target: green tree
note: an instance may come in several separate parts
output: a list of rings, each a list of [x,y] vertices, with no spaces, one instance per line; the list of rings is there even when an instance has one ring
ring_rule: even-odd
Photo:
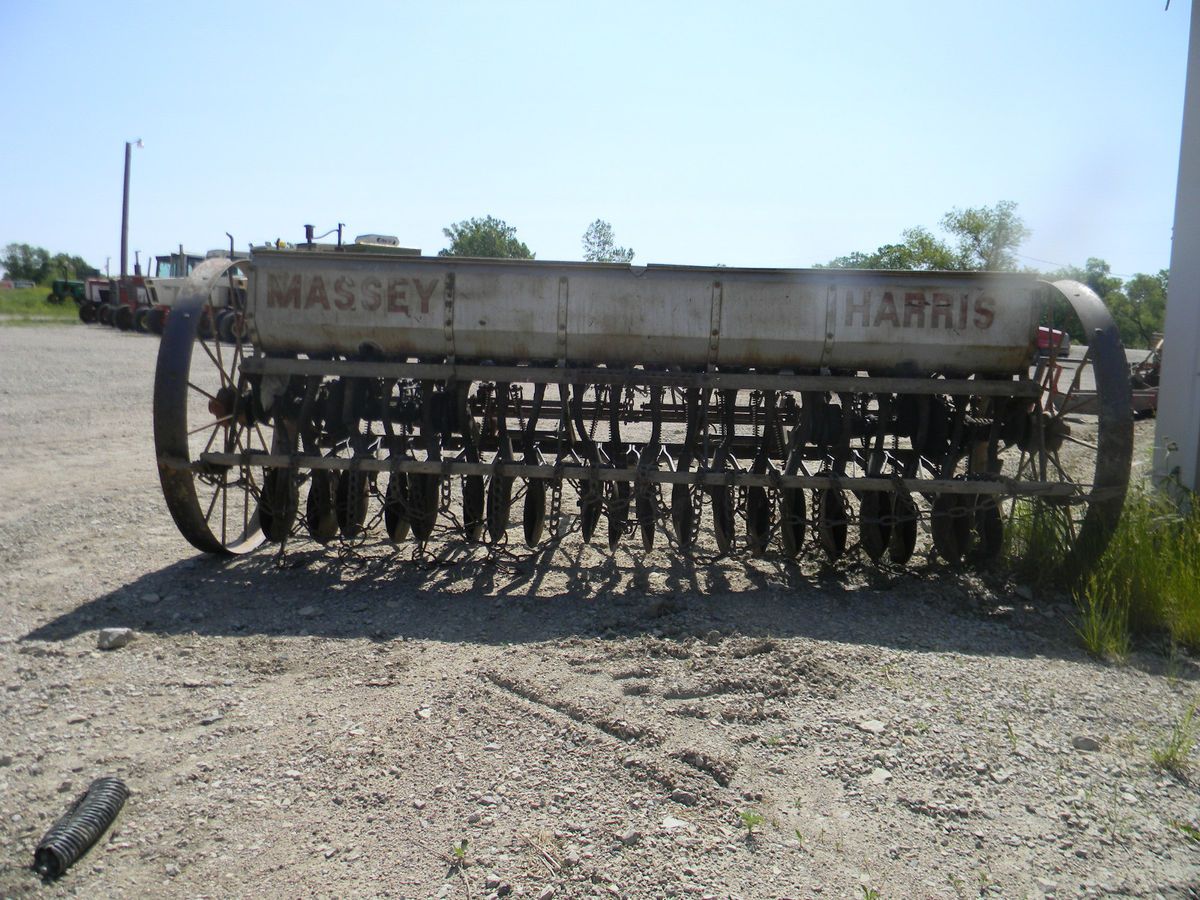
[[[857,252],[832,260],[826,267],[837,268],[927,270],[959,269],[958,260],[951,248],[924,228],[915,227],[904,230],[901,243],[882,245],[872,253]]]
[[[925,270],[1011,270],[1016,268],[1015,251],[1030,233],[1016,213],[1016,204],[1011,201],[1001,201],[994,206],[952,210],[941,218],[940,225],[956,241],[955,246],[920,226],[903,230],[900,243],[882,245],[873,252],[856,252],[831,260],[826,267],[847,268]]]
[[[517,239],[515,227],[489,215],[483,218],[474,218],[456,223],[442,230],[450,246],[438,252],[440,256],[455,256],[500,258],[533,259],[534,255],[524,243]]]
[[[79,280],[99,275],[99,270],[93,267],[80,257],[63,253],[58,253],[50,260],[50,273],[56,277]]]
[[[0,266],[7,272],[9,279],[20,280],[24,279],[39,283],[45,281],[50,272],[50,255],[44,248],[31,246],[27,244],[10,243],[5,248],[3,257],[0,257]]]
[[[583,256],[586,261],[593,262],[606,262],[627,263],[631,262],[635,254],[634,249],[615,246],[615,241],[611,224],[598,218],[588,226],[582,238]]]
[[[960,268],[990,271],[1011,271],[1017,268],[1015,251],[1031,233],[1016,213],[1017,205],[1014,201],[1000,201],[993,207],[982,207],[952,210],[944,215],[940,223],[943,228],[957,239]]]
[[[1123,342],[1129,347],[1151,347],[1154,342],[1154,335],[1164,330],[1168,270],[1162,270],[1155,275],[1137,273],[1124,283],[1120,292],[1111,292],[1106,300],[1120,331]]]

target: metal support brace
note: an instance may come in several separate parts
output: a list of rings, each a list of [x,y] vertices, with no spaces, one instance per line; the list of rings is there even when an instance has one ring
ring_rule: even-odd
[[[712,288],[710,326],[707,359],[707,368],[710,372],[714,370],[718,360],[718,356],[723,298],[723,286],[721,281],[713,281]]]
[[[444,301],[444,332],[447,362],[451,364],[455,362],[454,315],[455,285],[455,273],[448,273],[445,280]]]
[[[566,366],[567,357],[568,319],[569,285],[567,276],[560,276],[558,285],[557,326],[556,347],[557,345],[558,366]]]

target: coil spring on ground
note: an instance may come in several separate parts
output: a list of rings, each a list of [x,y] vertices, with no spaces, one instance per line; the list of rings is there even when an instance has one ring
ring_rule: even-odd
[[[42,838],[35,851],[33,869],[45,879],[57,879],[92,846],[116,818],[129,794],[128,788],[119,778],[103,777],[93,781],[85,792],[77,798],[71,809],[58,820]]]

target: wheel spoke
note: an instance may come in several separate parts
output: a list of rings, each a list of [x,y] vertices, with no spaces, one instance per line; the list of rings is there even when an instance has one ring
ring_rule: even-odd
[[[210,400],[216,402],[217,398],[212,394],[188,380],[188,386]]]
[[[1089,449],[1098,453],[1100,448],[1096,445],[1068,434],[1063,434],[1062,437],[1066,440]]]
[[[226,373],[221,363],[208,346],[204,338],[197,336],[196,342],[199,343],[212,362],[217,368],[222,381],[222,386],[232,386],[232,381]]]
[[[208,523],[217,500],[221,493],[219,486],[214,492],[205,515],[205,522]]]
[[[187,432],[188,436],[192,435],[211,427],[215,429],[222,424],[229,421],[232,417],[231,414],[217,419],[211,423],[207,423]]]

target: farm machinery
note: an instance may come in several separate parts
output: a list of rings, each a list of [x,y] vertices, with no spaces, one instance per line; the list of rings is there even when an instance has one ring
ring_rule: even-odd
[[[1103,548],[1119,517],[1129,475],[1133,436],[1128,369],[1118,333],[1098,296],[1077,281],[1045,283],[1027,274],[767,269],[526,261],[401,255],[306,243],[292,248],[256,247],[246,261],[208,259],[194,270],[172,309],[159,352],[154,392],[154,437],[167,507],[184,537],[203,552],[234,555],[289,541],[445,541],[537,547],[578,531],[582,541],[652,550],[657,540],[688,553],[701,542],[721,553],[798,555],[807,548],[833,561],[857,549],[875,564],[903,566],[924,541],[948,564],[986,564],[1000,553],[1015,503],[1037,504],[1060,517],[1074,563],[1084,563]],[[1087,336],[1085,355],[1067,383],[1054,380],[1059,345],[1038,349],[1038,328],[1052,309],[1069,309]],[[217,340],[220,317],[230,301],[245,325],[231,340]],[[1081,390],[1096,391],[1099,400],[1085,412],[1072,411],[1072,397]],[[228,292],[234,276],[246,278],[245,292]]]
[[[48,303],[59,304],[71,299],[78,305],[86,300],[86,287],[85,282],[67,279],[57,279],[52,282],[51,290],[46,299]]]
[[[135,275],[114,279],[89,279],[88,297],[80,305],[80,317],[85,323],[98,322],[127,331],[150,332],[161,335],[168,315],[180,291],[188,282],[188,275],[206,258],[228,256],[223,250],[210,251],[206,256],[185,253],[181,247],[178,253],[155,257],[153,277],[140,275],[140,264],[135,265]],[[220,304],[221,310],[217,333],[229,341],[233,341],[234,313],[227,297],[222,296]],[[100,291],[92,292],[92,280],[100,283]]]

